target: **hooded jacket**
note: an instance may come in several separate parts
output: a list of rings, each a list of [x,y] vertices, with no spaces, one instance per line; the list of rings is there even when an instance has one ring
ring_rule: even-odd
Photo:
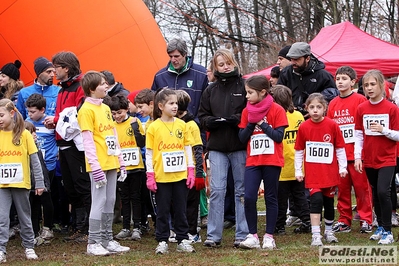
[[[277,84],[281,84],[286,86],[291,89],[292,93],[292,99],[295,107],[303,108],[306,100],[309,95],[316,92],[321,92],[325,89],[330,88],[336,88],[335,82],[333,77],[330,73],[325,70],[325,64],[312,55],[311,56],[309,63],[306,69],[302,73],[298,73],[294,72],[292,65],[287,66],[281,71],[279,79]]]
[[[22,115],[25,120],[28,116],[28,112],[26,108],[25,103],[29,96],[35,93],[41,94],[46,100],[46,107],[45,114],[49,116],[54,116],[56,108],[56,103],[60,87],[56,85],[42,85],[36,82],[32,85],[21,89],[17,99],[16,107]]]
[[[163,68],[156,73],[154,79],[151,89],[155,91],[159,89],[159,88],[168,87],[172,89],[182,89],[186,91],[191,97],[191,101],[188,107],[188,111],[196,117],[197,117],[201,96],[208,84],[208,78],[207,80],[206,70],[203,66],[193,63],[193,59],[189,56],[187,56],[186,59],[187,60],[186,64],[181,71],[176,71],[173,67],[170,60],[166,67]]]
[[[198,115],[202,128],[209,132],[209,136],[207,142],[207,149],[223,152],[232,152],[242,150],[246,150],[246,145],[239,140],[239,130],[238,125],[241,119],[241,114],[246,105],[246,94],[244,81],[240,75],[224,78],[219,77],[216,72],[215,77],[217,78],[216,82],[212,83],[207,87],[202,96]]]

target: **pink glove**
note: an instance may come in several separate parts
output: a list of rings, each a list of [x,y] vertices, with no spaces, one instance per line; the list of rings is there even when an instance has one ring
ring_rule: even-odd
[[[122,182],[124,182],[127,176],[127,171],[125,166],[120,166],[119,179],[118,177],[117,181]]]
[[[146,184],[148,189],[153,192],[156,193],[157,189],[157,185],[156,185],[154,172],[148,172],[146,173],[147,179]]]
[[[194,167],[188,167],[188,175],[186,183],[187,187],[190,189],[194,187],[195,183]]]

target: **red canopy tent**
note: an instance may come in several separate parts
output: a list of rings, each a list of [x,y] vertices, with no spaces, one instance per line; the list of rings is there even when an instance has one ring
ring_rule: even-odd
[[[341,66],[346,65],[353,67],[356,71],[359,77],[363,75],[370,69],[377,69],[381,70],[385,77],[397,76],[399,73],[399,46],[383,41],[361,30],[349,22],[344,22],[324,27],[314,39],[310,43],[312,53],[321,61],[325,63],[327,71],[334,75],[337,68]],[[270,77],[270,71],[273,66],[265,69],[245,75],[244,79],[254,75],[262,74]]]

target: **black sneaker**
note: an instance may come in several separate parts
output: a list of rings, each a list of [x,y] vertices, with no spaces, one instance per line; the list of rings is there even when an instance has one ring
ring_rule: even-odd
[[[281,227],[276,227],[274,233],[275,234],[279,235],[283,235],[286,234],[285,227],[283,226]]]
[[[349,232],[351,231],[351,227],[350,226],[345,224],[342,222],[338,222],[332,227],[332,231],[335,232],[339,233],[342,232]]]
[[[298,227],[294,229],[294,233],[310,233],[311,231],[311,226],[309,222],[305,223],[303,223]]]

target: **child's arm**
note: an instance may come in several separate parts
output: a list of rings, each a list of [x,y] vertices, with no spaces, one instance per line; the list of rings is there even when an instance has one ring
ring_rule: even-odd
[[[157,187],[155,179],[154,171],[153,166],[153,153],[152,149],[147,148],[146,151],[145,155],[146,159],[146,167],[147,171],[146,173],[147,179],[146,184],[148,189],[153,192],[155,193],[157,191]]]
[[[354,157],[355,161],[354,166],[356,171],[360,173],[362,173],[362,162],[361,158],[363,146],[364,135],[362,130],[355,130],[355,136],[354,153]]]
[[[337,148],[336,150],[336,154],[338,162],[339,168],[339,173],[341,177],[345,177],[346,176],[348,172],[347,171],[347,159],[346,155],[345,148]]]
[[[392,130],[388,128],[383,127],[382,125],[376,122],[372,122],[371,124],[370,122],[370,128],[372,132],[378,132],[382,134],[388,138],[394,141],[399,141],[399,131]]]
[[[35,195],[39,195],[40,196],[43,192],[45,187],[44,184],[44,180],[43,173],[41,165],[40,160],[37,153],[34,153],[30,155],[30,161],[32,166],[31,170],[35,179]]]
[[[191,145],[187,145],[186,147],[185,145],[185,151],[187,159],[187,168],[188,174],[186,184],[189,189],[193,188],[194,184],[195,185],[194,166],[192,150]]]
[[[140,133],[139,126],[137,122],[137,118],[133,117],[132,120],[131,126],[134,133],[134,134],[136,141],[138,147],[143,148],[145,145],[145,136]]]
[[[105,174],[101,168],[101,167],[97,158],[96,149],[93,137],[93,133],[90,131],[86,130],[82,132],[83,143],[84,147],[85,155],[92,171],[92,173],[93,179],[96,184],[96,188],[99,188],[107,184],[107,180],[106,179]]]
[[[249,140],[256,126],[256,124],[254,123],[248,123],[246,127],[242,129],[243,128],[240,128],[239,133],[239,138],[242,143],[247,143]]]
[[[271,139],[277,143],[281,143],[282,142],[284,137],[284,133],[285,127],[278,127],[275,129],[274,129],[267,123],[262,120],[263,121],[258,122],[258,125],[261,127],[262,131],[266,133]]]
[[[302,169],[304,155],[304,151],[302,150],[295,150],[294,169],[295,167],[295,176],[298,182],[302,182],[304,179],[304,177]]]

